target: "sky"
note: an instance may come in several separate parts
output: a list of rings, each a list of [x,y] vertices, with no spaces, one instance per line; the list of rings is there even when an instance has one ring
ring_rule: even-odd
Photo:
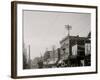
[[[30,51],[31,59],[34,59],[35,57],[39,57],[44,54],[45,51],[48,50],[52,50],[53,45],[56,48],[60,47],[60,43],[59,43],[66,35],[67,37],[68,32],[66,28],[65,29],[65,25],[69,24],[72,28],[70,32],[70,35],[76,36],[77,35],[84,37],[86,37],[91,30],[91,14],[87,13],[75,13],[59,12],[42,11],[34,11],[24,10],[23,13],[23,34],[24,38],[23,38],[26,48],[29,44],[30,46]]]

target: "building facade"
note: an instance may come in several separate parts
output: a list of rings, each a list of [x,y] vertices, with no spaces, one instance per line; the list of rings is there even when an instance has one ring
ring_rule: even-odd
[[[90,38],[91,34],[90,36],[91,33],[89,33],[87,37],[73,36],[67,36],[60,41],[60,46],[61,44],[60,48],[54,49],[53,49],[50,51],[47,50],[44,54],[43,59],[43,65],[45,68],[60,67],[70,67],[85,66],[90,66],[91,64],[91,36]]]
[[[85,41],[88,39],[86,37],[72,36],[68,36],[66,37],[62,40],[60,41],[62,53],[60,54],[64,55],[62,57],[64,62],[65,60],[65,65],[66,63],[68,67],[75,66],[80,66],[84,65],[84,61],[85,51]]]

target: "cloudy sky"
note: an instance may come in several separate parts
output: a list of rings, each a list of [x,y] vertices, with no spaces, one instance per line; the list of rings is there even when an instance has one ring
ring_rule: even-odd
[[[32,11],[24,10],[23,13],[23,30],[24,42],[26,46],[29,45],[30,45],[31,55],[31,59],[35,57],[39,57],[41,53],[43,55],[46,49],[51,50],[53,45],[55,45],[56,49],[58,47],[60,47],[59,41],[61,41],[66,35],[67,37],[67,33],[68,33],[64,25],[70,24],[72,27],[72,29],[70,35],[77,36],[75,35],[83,36],[87,36],[87,35],[91,29],[91,22],[90,24],[91,20],[91,15],[88,13],[71,13],[53,12],[37,11]]]

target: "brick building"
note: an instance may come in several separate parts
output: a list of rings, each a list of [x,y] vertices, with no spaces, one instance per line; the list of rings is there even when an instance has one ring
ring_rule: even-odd
[[[67,64],[67,66],[81,66],[81,64],[79,60],[82,60],[85,55],[85,41],[88,39],[86,37],[72,36],[68,36],[66,37],[60,41],[61,47],[61,53],[62,51],[61,55],[64,62],[65,60],[65,64]],[[74,62],[76,65],[73,65]]]

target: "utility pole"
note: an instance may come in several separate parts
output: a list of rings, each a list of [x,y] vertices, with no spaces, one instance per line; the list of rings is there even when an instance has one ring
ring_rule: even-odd
[[[65,25],[66,30],[67,28],[68,34],[68,38],[70,38],[70,30],[72,29],[72,26],[68,24],[69,25]],[[68,47],[69,51],[69,55],[71,55],[70,46],[70,39],[69,40],[69,47],[68,45],[69,49]]]
[[[65,25],[65,29],[66,28],[68,32],[68,36],[70,36],[70,30],[72,29],[72,25],[71,27],[68,23],[68,25]]]
[[[56,56],[55,51],[55,45],[53,45],[52,48],[53,55],[52,56],[53,61],[55,61],[55,54]]]

